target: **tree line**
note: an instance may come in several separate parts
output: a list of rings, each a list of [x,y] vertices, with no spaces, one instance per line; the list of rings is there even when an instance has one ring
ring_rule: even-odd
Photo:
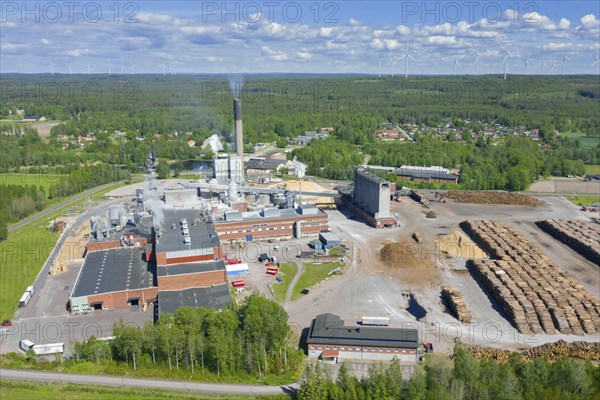
[[[192,374],[208,372],[232,376],[238,373],[252,374],[261,379],[267,374],[285,374],[297,371],[302,362],[302,353],[288,344],[291,332],[287,322],[287,313],[279,304],[253,293],[237,310],[234,306],[219,311],[209,308],[182,307],[173,314],[162,313],[156,325],[149,321],[144,327],[131,326],[121,322],[115,324],[113,332],[114,340],[110,342],[103,341],[92,338],[82,343],[76,343],[73,357],[99,363],[105,359],[111,359],[129,365],[134,369],[160,365],[171,370],[188,369]]]
[[[427,356],[423,366],[416,366],[413,374],[409,377],[403,377],[399,361],[395,360],[385,366],[381,363],[372,364],[364,378],[358,379],[348,365],[344,363],[340,366],[337,378],[333,380],[331,370],[319,363],[312,363],[307,366],[297,394],[297,400],[321,399],[326,400],[389,400],[395,399],[418,400],[432,399],[447,400],[483,400],[487,399],[510,400],[551,400],[592,399],[600,397],[600,368],[589,361],[562,359],[553,362],[543,358],[537,358],[532,361],[525,361],[518,353],[514,353],[507,362],[500,362],[490,359],[476,360],[468,349],[459,343],[455,347],[452,359],[442,355]]]

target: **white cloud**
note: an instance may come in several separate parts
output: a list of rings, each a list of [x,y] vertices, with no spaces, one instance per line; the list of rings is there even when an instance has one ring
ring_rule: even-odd
[[[332,27],[321,27],[319,31],[319,37],[322,37],[327,38],[332,36],[334,31],[334,28]]]
[[[402,25],[400,25],[396,28],[396,32],[402,35],[408,35],[411,31],[411,29],[406,26]]]
[[[595,29],[599,27],[600,23],[600,21],[596,18],[594,14],[587,14],[581,18],[581,22],[583,26],[587,29]]]
[[[267,46],[262,46],[262,52],[268,55],[270,59],[278,61],[284,61],[288,59],[288,55],[283,52],[279,50],[274,50]]]
[[[50,41],[48,39],[44,38],[42,38],[40,42],[44,45],[49,45],[50,43]]]
[[[356,19],[352,18],[351,17],[348,21],[348,25],[351,26],[357,26],[361,25],[361,22]]]
[[[431,36],[427,38],[427,43],[437,45],[456,45],[457,41],[455,36]]]
[[[73,49],[66,52],[67,55],[73,57],[79,57],[81,56],[90,54],[90,51],[86,49]]]
[[[571,23],[568,19],[562,18],[561,18],[559,22],[559,28],[565,30],[570,28]]]
[[[378,38],[374,38],[370,43],[370,47],[377,49],[383,49],[385,46],[385,44],[383,40]]]
[[[300,59],[304,61],[308,61],[312,59],[313,56],[305,49],[301,49],[303,50],[296,52],[296,56]]]

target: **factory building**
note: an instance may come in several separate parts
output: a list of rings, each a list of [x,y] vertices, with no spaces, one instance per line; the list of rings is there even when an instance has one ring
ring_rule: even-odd
[[[213,308],[219,310],[228,306],[231,302],[231,296],[229,286],[227,283],[203,288],[193,288],[175,291],[161,290],[158,295],[158,310],[159,314],[164,312],[175,313],[180,308],[186,306],[194,308],[202,307]]]
[[[450,173],[448,169],[440,167],[423,167],[403,166],[392,171],[392,172],[397,175],[399,179],[421,182],[435,182],[453,184],[457,184],[459,178],[457,174]]]
[[[395,224],[395,219],[391,212],[391,204],[392,184],[388,181],[380,177],[369,172],[362,167],[355,167],[354,176],[354,184],[351,201],[349,205],[351,210],[355,213],[358,214],[370,225],[377,228],[381,228],[387,226],[391,226]]]
[[[302,204],[297,208],[280,209],[274,208],[266,208],[261,211],[245,212],[234,211],[225,213],[225,217],[221,220],[214,221],[216,230],[223,241],[237,241],[242,240],[251,241],[260,239],[287,238],[300,238],[315,235],[328,230],[328,216],[321,209],[309,204]]]
[[[227,184],[231,183],[242,184],[244,181],[244,170],[243,159],[238,155],[233,155],[219,154],[214,158],[213,163],[214,178],[216,179],[219,184]]]
[[[221,260],[214,262],[188,263],[164,266],[157,266],[157,278],[159,290],[172,290],[185,289],[197,287],[209,287],[207,286],[222,284],[226,282],[226,270],[224,262]]]
[[[407,362],[418,362],[419,353],[419,346],[418,333],[416,329],[382,327],[344,326],[344,322],[336,315],[325,313],[317,316],[312,322],[307,339],[308,353],[309,357],[321,358],[325,361],[337,362],[343,360],[379,360],[390,361],[394,358]]]

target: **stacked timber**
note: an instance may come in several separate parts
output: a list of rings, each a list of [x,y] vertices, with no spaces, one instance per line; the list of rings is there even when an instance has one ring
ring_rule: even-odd
[[[513,229],[500,222],[492,221],[466,221],[461,224],[462,229],[494,259],[470,260],[467,266],[493,296],[516,329],[525,334],[540,333],[555,334],[557,330],[563,334],[597,334],[600,330],[600,301],[564,271],[557,266],[534,244]]]
[[[574,358],[586,360],[590,360],[597,363],[600,362],[600,343],[594,342],[577,341],[570,343],[560,340],[556,342],[543,344],[524,351],[518,352],[523,358],[528,360],[544,357],[550,360],[557,360],[561,358]],[[476,346],[470,346],[469,349],[478,360],[485,359],[493,359],[501,361],[507,361],[513,352],[506,350]]]
[[[463,297],[462,293],[458,290],[454,288],[444,284],[441,288],[442,295],[452,310],[458,320],[466,324],[471,323],[471,314],[467,308],[465,303]]]
[[[596,264],[600,266],[600,225],[591,221],[575,220],[548,220],[544,221],[537,221],[536,224],[543,230],[551,235],[558,240],[564,243]]]

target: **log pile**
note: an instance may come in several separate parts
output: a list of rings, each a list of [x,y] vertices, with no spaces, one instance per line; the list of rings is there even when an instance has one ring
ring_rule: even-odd
[[[597,334],[600,329],[600,301],[591,294],[585,288],[552,262],[538,247],[513,229],[500,222],[494,221],[466,221],[460,224],[466,233],[492,257],[492,259],[470,260],[468,266],[471,271],[492,294],[515,328],[524,334],[541,333],[554,334],[558,331],[563,334]]]
[[[548,220],[535,222],[540,228],[587,258],[591,261],[600,266],[600,225],[592,222],[580,220]]]
[[[468,325],[472,321],[471,314],[467,308],[465,303],[463,297],[462,293],[458,290],[454,288],[447,285],[442,285],[441,290],[442,295],[445,300],[452,310],[458,320]]]
[[[600,343],[596,342],[590,342],[578,341],[571,343],[560,340],[556,342],[543,344],[524,351],[519,352],[523,358],[529,360],[546,357],[550,360],[556,360],[562,358],[574,358],[593,361],[597,363],[600,362]],[[508,360],[512,352],[508,350],[504,350],[477,346],[468,347],[477,360],[486,359],[494,359],[500,361],[504,361]]]

